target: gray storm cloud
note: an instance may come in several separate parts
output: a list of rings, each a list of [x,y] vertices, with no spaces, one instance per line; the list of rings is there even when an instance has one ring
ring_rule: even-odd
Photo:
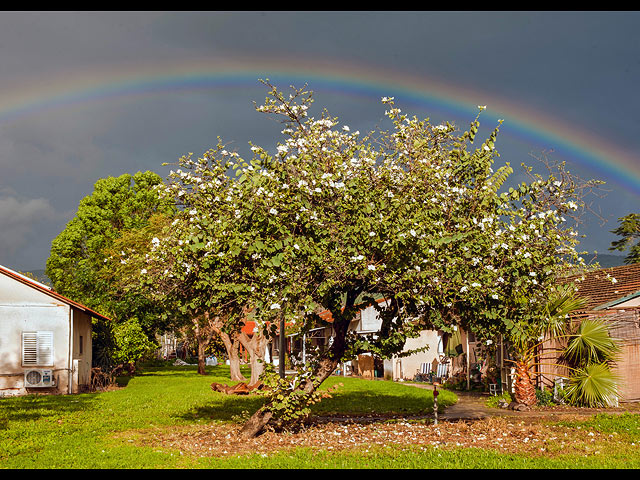
[[[38,224],[43,221],[47,221],[56,216],[56,212],[47,199],[42,198],[28,199],[23,200],[10,196],[0,196],[0,258],[8,257],[13,255],[25,245],[33,234],[37,231]]]

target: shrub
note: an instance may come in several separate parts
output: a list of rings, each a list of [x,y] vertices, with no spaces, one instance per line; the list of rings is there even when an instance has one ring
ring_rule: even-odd
[[[553,393],[551,390],[544,390],[536,388],[535,394],[536,392],[537,405],[542,406],[548,406],[554,404]]]
[[[512,402],[513,398],[509,392],[505,392],[500,395],[494,396],[490,396],[486,403],[486,406],[492,408],[498,408],[501,402],[505,402],[508,404]]]
[[[158,347],[155,342],[150,341],[142,329],[136,318],[132,318],[115,326],[113,331],[115,347],[113,354],[113,358],[116,363],[127,364],[133,364],[150,354]]]

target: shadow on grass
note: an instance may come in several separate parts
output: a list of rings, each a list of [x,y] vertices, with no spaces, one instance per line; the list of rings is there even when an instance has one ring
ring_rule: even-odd
[[[215,402],[210,405],[196,407],[178,416],[181,420],[194,421],[205,419],[219,421],[242,421],[259,409],[265,402],[265,398],[261,396],[257,395],[238,396],[219,393],[213,393]]]
[[[433,395],[412,396],[408,397],[378,392],[350,391],[334,395],[330,398],[323,399],[319,404],[314,405],[312,412],[317,415],[342,414],[385,414],[414,415],[429,414],[433,412]],[[439,398],[439,410],[455,402]]]
[[[0,404],[0,417],[4,417],[9,420],[18,421],[31,421],[49,417],[56,418],[62,415],[75,413],[92,409],[99,393],[92,394],[62,395],[28,395],[14,398],[4,399]]]
[[[433,396],[430,392],[419,395],[403,395],[380,392],[369,392],[359,390],[342,392],[338,394],[333,394],[331,398],[325,398],[319,403],[314,405],[311,410],[313,415],[324,416],[339,415],[396,415],[400,416],[429,415],[433,413]],[[212,392],[212,402],[205,406],[198,406],[181,414],[177,418],[192,422],[204,419],[216,421],[231,421],[242,422],[259,409],[266,401],[265,397],[258,395],[229,395],[217,392]],[[455,395],[440,395],[438,403],[440,411],[456,402]]]
[[[180,377],[185,377],[202,376],[198,373],[198,369],[197,365],[182,365],[178,366],[146,367],[141,368],[136,372],[135,376],[160,376],[165,377],[169,376]],[[217,366],[207,366],[205,370],[206,375],[203,376],[213,378],[218,377],[229,379],[230,373],[230,366],[219,365]],[[250,377],[250,371],[247,366],[246,368],[241,368],[241,372],[248,378]]]

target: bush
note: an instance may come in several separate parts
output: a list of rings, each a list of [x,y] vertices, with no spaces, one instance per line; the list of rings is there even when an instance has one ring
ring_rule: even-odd
[[[549,406],[554,404],[553,392],[550,390],[546,390],[536,389],[536,394],[537,404],[540,406]]]
[[[113,358],[116,363],[125,364],[134,364],[156,350],[159,346],[154,342],[150,341],[142,329],[136,318],[132,318],[115,326],[113,332],[115,347],[113,354]]]
[[[513,398],[509,392],[505,392],[500,395],[494,396],[490,396],[486,403],[486,406],[492,408],[498,408],[501,402],[505,402],[508,404],[512,402]]]

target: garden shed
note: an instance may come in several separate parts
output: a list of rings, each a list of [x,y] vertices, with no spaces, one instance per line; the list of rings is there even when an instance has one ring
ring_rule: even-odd
[[[109,319],[90,309],[55,292],[50,287],[0,265],[0,396],[24,395],[29,393],[52,394],[68,394],[82,392],[91,382],[92,346],[91,342],[92,318],[109,321]]]

